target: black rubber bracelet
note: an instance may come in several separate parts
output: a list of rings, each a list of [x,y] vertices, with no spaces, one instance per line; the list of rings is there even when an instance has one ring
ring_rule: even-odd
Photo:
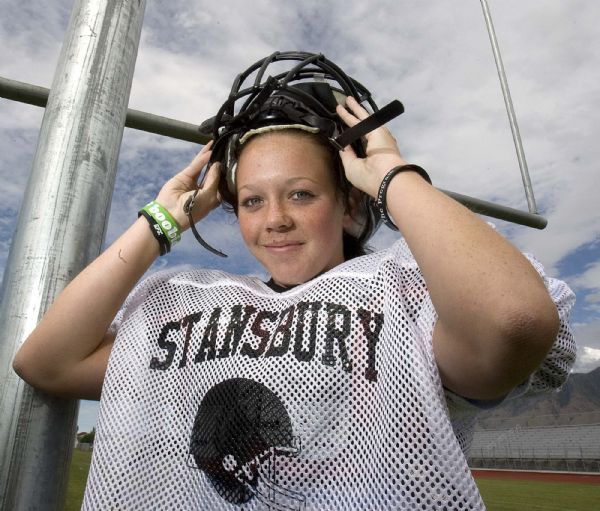
[[[420,166],[412,164],[408,164],[394,167],[386,174],[381,183],[378,192],[376,200],[376,205],[379,211],[382,221],[392,230],[398,230],[397,226],[394,224],[387,211],[387,204],[386,197],[389,184],[396,175],[403,172],[416,172],[426,181],[430,184],[433,184],[427,172]]]
[[[156,221],[149,213],[142,209],[138,212],[138,216],[144,216],[149,223],[150,230],[159,244],[160,251],[160,255],[162,256],[170,252],[171,245],[169,240],[162,230],[160,226]]]

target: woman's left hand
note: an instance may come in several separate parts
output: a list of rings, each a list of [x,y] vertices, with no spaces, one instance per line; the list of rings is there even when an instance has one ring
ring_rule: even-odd
[[[359,158],[351,146],[346,146],[340,154],[347,178],[354,186],[375,198],[380,184],[387,172],[396,166],[408,164],[401,155],[395,139],[387,128],[383,126],[365,135],[367,142],[365,158]],[[352,97],[347,97],[346,108],[340,105],[336,109],[339,116],[350,128],[371,115]]]

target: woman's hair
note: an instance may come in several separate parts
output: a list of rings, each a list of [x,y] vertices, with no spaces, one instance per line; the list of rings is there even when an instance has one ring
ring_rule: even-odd
[[[335,148],[325,139],[321,136],[297,129],[289,129],[285,132],[298,137],[304,137],[311,140],[323,149],[329,160],[328,162],[334,181],[336,193],[341,200],[344,206],[348,207],[350,194],[352,187],[346,178],[340,156]],[[344,260],[349,260],[356,257],[364,255],[370,251],[365,241],[345,231],[343,232],[343,244]],[[222,203],[222,206],[226,211],[238,214],[238,203],[236,194],[229,190],[226,180],[222,178],[219,182],[218,188]],[[236,156],[236,160],[238,161],[246,145],[239,146]],[[267,134],[257,134],[252,137],[270,136]]]

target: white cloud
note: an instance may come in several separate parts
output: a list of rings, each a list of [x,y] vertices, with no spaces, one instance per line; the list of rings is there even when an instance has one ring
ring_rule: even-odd
[[[578,288],[586,289],[595,289],[600,290],[600,259],[588,265],[585,269],[585,271],[570,279],[571,283]],[[588,301],[596,301],[600,300],[600,294],[597,293],[593,295],[588,295]]]
[[[578,349],[577,361],[574,369],[579,372],[586,372],[600,366],[600,317],[585,323],[577,323],[573,325],[573,330]]]
[[[577,358],[577,362],[573,369],[573,372],[580,372],[584,373],[589,372],[600,366],[600,349],[596,349],[583,346],[578,352]]]
[[[0,74],[7,78],[32,83],[46,87],[50,87],[72,4],[68,1],[61,1],[53,2],[51,8],[46,2],[39,0],[33,0],[26,2],[3,0],[2,5],[2,18],[0,22],[0,44],[3,50],[0,54]]]
[[[583,310],[595,315],[595,317],[600,317],[600,258],[582,268],[581,272],[570,277],[568,282],[578,294],[580,299],[579,307]]]

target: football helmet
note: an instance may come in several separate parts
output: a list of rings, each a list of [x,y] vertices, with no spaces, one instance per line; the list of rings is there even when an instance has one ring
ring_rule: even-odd
[[[325,138],[338,151],[351,144],[359,157],[364,155],[363,136],[402,113],[404,108],[397,99],[380,110],[366,88],[321,54],[302,52],[276,52],[258,61],[236,77],[228,98],[214,117],[201,124],[200,131],[213,139],[212,155],[208,167],[217,161],[221,163],[222,179],[226,180],[229,191],[234,194],[239,149],[248,138],[258,133],[280,129],[298,129],[314,133]],[[351,234],[363,241],[369,239],[381,222],[373,199],[360,191],[361,200],[355,215],[356,225]],[[347,96],[353,96],[371,115],[350,129],[336,113],[336,104],[344,104]],[[184,209],[189,216],[191,228],[198,241],[206,248],[217,255],[227,256],[206,243],[196,230],[191,214],[195,194],[189,198]],[[351,187],[340,165],[344,186]]]
[[[284,487],[285,481],[277,472],[285,463],[282,459],[299,456],[301,449],[300,440],[294,437],[290,418],[284,405],[275,393],[262,384],[246,378],[236,378],[221,382],[210,389],[200,403],[195,419],[189,444],[190,465],[202,471],[220,496],[229,502],[238,505],[255,498],[274,510],[302,510],[305,506],[304,495]]]

